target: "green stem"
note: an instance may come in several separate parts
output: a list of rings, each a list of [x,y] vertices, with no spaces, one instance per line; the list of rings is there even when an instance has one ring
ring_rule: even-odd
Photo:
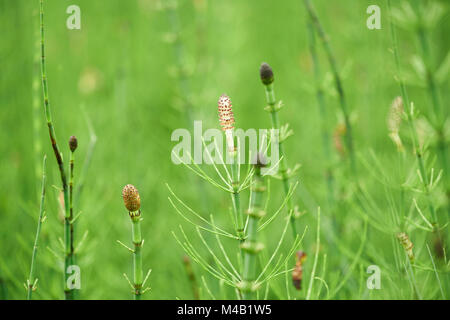
[[[177,69],[177,74],[178,84],[181,96],[184,102],[184,108],[185,112],[186,120],[189,126],[191,126],[193,117],[192,112],[193,107],[190,98],[190,82],[187,73],[186,67],[185,50],[184,45],[180,37],[180,23],[178,13],[178,2],[173,0],[173,3],[167,4],[166,11],[170,25],[171,25],[174,38],[173,45],[175,62]]]
[[[134,290],[135,288],[134,294],[135,300],[141,300],[143,278],[142,263],[142,258],[141,251],[143,242],[142,240],[140,222],[141,219],[140,214],[132,219],[132,238],[134,247],[133,256],[134,283]]]
[[[45,44],[43,0],[40,0],[40,19],[41,41],[41,74],[43,93],[44,105],[44,109],[51,143],[58,166],[60,174],[64,198],[65,220],[64,225],[66,252],[68,251],[70,228],[68,221],[69,213],[69,202],[67,182],[62,156],[56,140],[56,136],[53,124],[48,94],[48,87],[46,71]],[[68,276],[66,267],[68,263],[65,263],[64,278],[64,288],[66,299],[71,299],[67,285]]]
[[[238,151],[233,151],[235,152],[230,153],[232,162],[231,165],[231,173],[233,193],[232,194],[233,210],[237,225],[237,234],[240,239],[244,239],[244,221],[240,203],[239,182],[239,166]]]
[[[309,283],[306,297],[305,299],[309,301],[312,293],[313,284],[315,279],[315,275],[318,261],[318,257],[320,248],[320,212],[320,208],[318,208],[317,225],[316,238],[316,242],[315,244],[316,248],[315,252],[313,265],[312,269]]]
[[[36,180],[39,181],[42,176],[41,165],[42,143],[40,138],[42,129],[41,116],[41,103],[40,80],[41,82],[40,75],[40,30],[36,27],[35,32],[36,43],[35,54],[33,58],[33,70],[32,93],[33,131],[34,141],[35,164]],[[35,14],[37,15],[33,14],[33,19],[38,16],[39,12]],[[39,187],[37,184],[36,191]],[[36,196],[39,198],[39,195]]]
[[[314,26],[310,20],[308,24],[310,47],[310,52],[313,64],[315,80],[316,84],[316,95],[321,121],[322,140],[324,156],[327,162],[326,166],[325,175],[326,182],[327,186],[329,207],[331,208],[334,202],[333,190],[334,188],[334,177],[331,164],[331,144],[330,133],[328,132],[327,115],[327,110],[325,101],[324,97],[324,93],[320,83],[320,65],[317,53]]]
[[[256,165],[255,170],[254,181],[252,187],[252,196],[250,204],[250,208],[247,213],[249,216],[248,229],[248,236],[242,246],[244,253],[243,288],[242,293],[243,299],[254,299],[255,284],[256,276],[256,267],[257,255],[261,248],[261,246],[258,242],[258,237],[257,232],[259,220],[262,218],[264,213],[263,194],[265,190],[264,178],[261,174],[261,168]]]
[[[34,284],[36,280],[34,275],[35,269],[35,264],[37,253],[39,236],[40,236],[41,227],[44,217],[44,210],[45,192],[46,176],[45,171],[46,161],[46,157],[45,155],[43,161],[42,178],[41,197],[40,204],[40,208],[37,227],[34,244],[33,248],[31,264],[29,277],[27,283],[27,300],[32,300],[32,293],[35,288]]]
[[[353,138],[352,128],[349,115],[347,103],[340,74],[338,70],[337,64],[334,52],[329,42],[329,39],[323,28],[310,0],[304,0],[305,6],[309,14],[311,20],[316,30],[318,35],[321,40],[330,65],[335,82],[336,89],[338,93],[340,105],[347,131],[346,136],[346,145],[349,153],[351,169],[355,178],[357,178],[356,158],[355,156]]]
[[[279,164],[280,168],[279,171],[281,175],[284,190],[285,194],[288,198],[287,202],[288,214],[290,218],[290,222],[293,235],[294,239],[296,238],[297,232],[295,223],[295,219],[293,211],[294,210],[292,200],[288,196],[291,186],[289,181],[289,177],[287,171],[287,161],[284,152],[284,148],[283,143],[280,139],[279,132],[280,128],[278,118],[278,111],[275,105],[276,101],[273,83],[268,85],[264,85],[266,95],[266,99],[269,106],[269,111],[271,115],[272,128],[278,133],[277,140],[279,143],[279,155],[282,159]]]
[[[66,230],[68,233],[68,238],[66,244],[66,264],[65,266],[67,271],[68,266],[75,264],[74,239],[74,224],[73,217],[74,219],[73,210],[73,197],[74,175],[74,152],[70,152],[69,167],[69,214],[68,219],[65,219],[65,223],[68,225]],[[70,289],[70,295],[71,299],[75,299],[75,289]]]

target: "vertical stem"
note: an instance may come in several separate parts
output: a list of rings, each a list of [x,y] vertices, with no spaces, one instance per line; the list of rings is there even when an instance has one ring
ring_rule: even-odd
[[[347,131],[346,136],[346,145],[349,153],[350,159],[350,164],[352,172],[355,178],[357,177],[356,161],[355,156],[353,139],[352,126],[351,126],[347,103],[345,95],[342,84],[342,81],[339,73],[335,56],[332,48],[329,42],[329,39],[323,28],[317,15],[312,5],[310,0],[304,0],[305,6],[310,16],[312,22],[316,29],[318,35],[321,40],[331,68],[332,73],[334,77],[336,89],[338,93],[341,110],[344,117],[344,120]]]
[[[63,163],[62,155],[59,148],[56,140],[56,136],[53,124],[48,94],[48,87],[46,71],[45,44],[43,0],[40,0],[40,19],[41,41],[41,74],[44,103],[44,109],[51,143],[58,166],[60,174],[64,198],[65,219],[64,226],[66,250],[68,253],[70,228],[68,221],[69,213],[69,205],[67,181]],[[64,288],[66,299],[70,299],[71,295],[68,292],[67,282],[68,278],[67,269],[67,261],[65,262],[64,279]]]
[[[320,212],[320,208],[318,208],[317,224],[316,239],[316,248],[314,258],[313,269],[312,267],[311,275],[308,287],[307,294],[305,299],[308,300],[310,299],[312,293],[313,283],[315,279],[315,274],[317,266],[320,247]]]
[[[328,131],[327,116],[327,111],[324,97],[324,93],[320,83],[320,65],[317,53],[316,46],[316,40],[315,35],[314,26],[310,20],[308,26],[310,46],[310,52],[313,64],[315,80],[316,84],[316,96],[320,114],[321,119],[321,123],[322,139],[324,156],[327,162],[326,164],[325,177],[327,185],[329,207],[331,208],[334,202],[333,189],[334,181],[334,177],[331,166],[331,148],[330,135]]]
[[[180,23],[178,13],[178,1],[174,1],[166,4],[166,11],[170,25],[171,25],[173,34],[175,38],[173,44],[175,63],[177,68],[177,72],[178,84],[181,96],[184,102],[185,116],[187,122],[189,126],[191,126],[193,117],[192,112],[193,107],[191,102],[190,95],[190,83],[189,79],[187,75],[185,53],[185,49],[182,41],[180,37]]]
[[[231,165],[231,173],[233,193],[232,194],[233,209],[236,220],[237,226],[237,234],[240,239],[244,239],[244,222],[240,203],[239,184],[239,166],[238,151],[236,150],[230,153],[232,162]]]
[[[66,256],[66,260],[69,265],[75,265],[74,238],[74,224],[73,217],[74,219],[73,210],[73,196],[74,174],[74,152],[70,151],[69,168],[69,218],[64,221],[68,223],[68,248],[67,246],[68,251]],[[72,299],[76,298],[75,297],[75,290],[70,288],[70,294]],[[66,264],[66,271],[68,266]]]
[[[40,205],[40,209],[39,213],[38,222],[33,248],[31,264],[29,277],[27,283],[27,300],[32,300],[32,293],[35,288],[34,285],[36,281],[34,277],[35,268],[35,264],[37,253],[39,236],[40,236],[41,227],[44,217],[44,210],[45,192],[46,176],[45,172],[46,162],[46,157],[45,155],[43,160],[42,179],[41,196]]]
[[[280,162],[280,174],[281,174],[284,191],[287,197],[291,186],[289,181],[289,177],[287,171],[287,161],[284,152],[284,148],[283,143],[280,139],[279,132],[280,128],[278,118],[278,111],[275,106],[276,101],[275,96],[273,83],[264,86],[266,95],[266,99],[270,109],[269,109],[271,116],[272,127],[277,133],[277,140],[279,143],[279,154],[282,159]],[[287,203],[288,213],[290,218],[290,222],[294,239],[296,238],[297,232],[295,223],[295,219],[293,211],[294,210],[292,201],[290,196]]]
[[[41,135],[42,128],[41,117],[41,100],[40,83],[41,79],[40,70],[40,31],[37,27],[35,30],[35,37],[33,38],[36,42],[35,54],[33,58],[33,69],[32,92],[32,102],[33,122],[33,126],[35,162],[36,162],[35,167],[36,178],[38,182],[42,176],[41,165],[42,144],[40,139]],[[39,11],[36,10],[36,16],[33,12],[33,20],[39,16]],[[40,188],[37,184],[37,190]],[[36,196],[39,198],[39,195]]]
[[[249,215],[248,230],[248,236],[242,246],[244,252],[243,288],[242,293],[244,299],[254,299],[254,289],[255,291],[254,283],[256,276],[256,260],[258,252],[260,251],[262,246],[258,242],[257,230],[259,220],[264,216],[263,194],[265,190],[264,178],[261,174],[261,168],[256,164],[255,169],[254,182],[252,186],[252,196],[250,204],[250,208],[247,213]]]
[[[141,300],[143,278],[142,263],[141,249],[142,249],[142,240],[140,222],[141,219],[139,214],[137,217],[132,217],[132,238],[134,246],[133,259],[134,281],[135,296],[135,300]]]

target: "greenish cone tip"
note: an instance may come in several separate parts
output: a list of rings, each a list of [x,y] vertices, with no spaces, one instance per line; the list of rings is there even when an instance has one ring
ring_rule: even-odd
[[[261,80],[264,85],[268,85],[272,83],[273,83],[274,79],[273,71],[269,64],[268,64],[264,62],[264,63],[261,64],[260,70],[260,74]]]
[[[71,152],[74,152],[77,148],[78,144],[77,139],[75,136],[71,136],[69,139],[69,145]]]

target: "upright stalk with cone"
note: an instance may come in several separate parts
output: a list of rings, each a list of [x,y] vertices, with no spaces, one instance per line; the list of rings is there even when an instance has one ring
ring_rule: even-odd
[[[279,154],[282,159],[280,162],[280,168],[279,170],[283,184],[285,195],[288,196],[291,186],[289,179],[291,174],[294,174],[296,168],[290,172],[289,172],[285,155],[283,143],[293,132],[289,130],[287,125],[280,127],[278,117],[278,112],[282,106],[280,101],[277,105],[276,101],[274,87],[274,76],[273,71],[269,64],[263,62],[260,68],[260,77],[265,89],[267,104],[266,110],[271,114],[272,129],[278,132],[277,137],[277,141],[279,145]],[[291,199],[289,196],[287,206],[289,215],[294,239],[297,235],[294,207]]]
[[[142,262],[142,256],[141,252],[144,241],[141,234],[141,224],[140,196],[138,190],[133,185],[129,184],[123,188],[122,193],[124,203],[129,213],[132,224],[132,235],[133,249],[127,247],[119,241],[117,241],[133,253],[133,284],[128,278],[125,273],[124,275],[130,284],[133,290],[135,300],[140,300],[142,294],[146,292],[150,288],[143,288],[150,274],[151,270],[149,270],[145,278],[143,277]]]

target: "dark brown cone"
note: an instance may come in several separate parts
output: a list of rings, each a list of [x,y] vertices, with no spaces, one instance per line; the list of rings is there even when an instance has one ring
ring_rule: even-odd
[[[264,85],[268,85],[272,83],[273,83],[274,79],[273,71],[271,67],[266,63],[265,62],[261,64],[260,70],[260,74],[261,80]]]

